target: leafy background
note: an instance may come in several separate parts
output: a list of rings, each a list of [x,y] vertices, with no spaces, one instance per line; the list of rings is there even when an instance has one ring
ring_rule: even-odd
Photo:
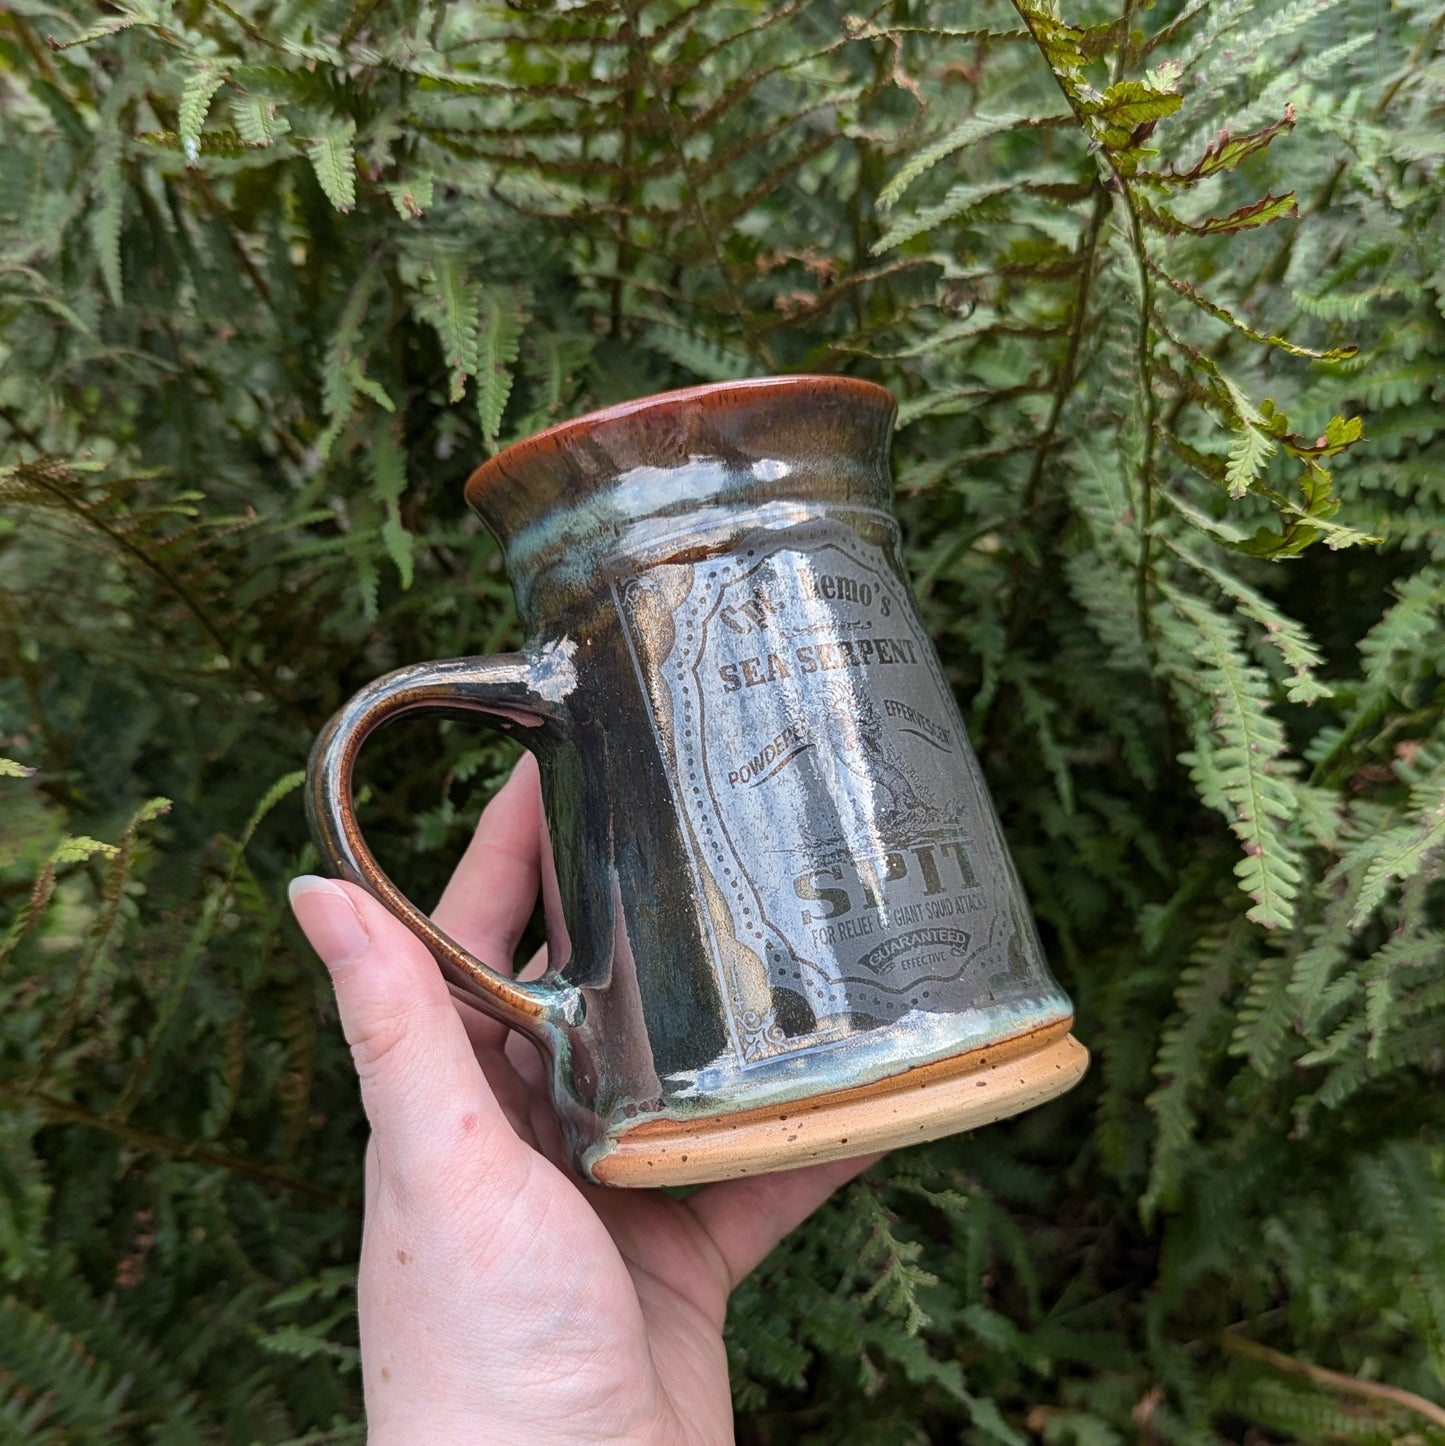
[[[398,662],[515,646],[517,629],[495,548],[461,506],[460,484],[479,458],[557,418],[670,386],[780,371],[839,371],[881,380],[899,396],[898,505],[920,602],[965,711],[1093,1069],[1076,1093],[1012,1123],[895,1157],[831,1203],[738,1292],[729,1326],[740,1439],[747,1442],[1445,1442],[1445,1152],[1440,1131],[1445,981],[1439,851],[1445,837],[1444,56],[1434,0],[1070,1],[815,0],[425,5],[417,0],[111,0],[91,8],[11,0],[0,29],[0,906],[0,1439],[33,1442],[334,1442],[362,1437],[352,1311],[363,1126],[325,985],[282,907],[285,879],[312,866],[296,772],[320,723],[357,686]],[[431,898],[508,758],[466,729],[398,725],[368,750],[365,825],[416,897]]]

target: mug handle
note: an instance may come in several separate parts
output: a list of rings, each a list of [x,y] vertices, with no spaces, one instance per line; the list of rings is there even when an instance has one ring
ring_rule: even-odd
[[[362,744],[377,727],[405,713],[434,708],[451,715],[482,715],[489,724],[509,734],[515,730],[528,747],[555,741],[567,718],[559,701],[571,682],[570,657],[550,647],[537,656],[520,653],[449,660],[405,667],[385,675],[361,690],[335,714],[315,742],[308,767],[306,803],[313,833],[322,854],[340,876],[367,889],[428,946],[453,994],[507,1025],[544,1042],[560,1028],[580,1021],[580,997],[574,988],[553,980],[522,982],[476,958],[442,930],[395,886],[375,859],[362,837],[352,802],[352,771]]]

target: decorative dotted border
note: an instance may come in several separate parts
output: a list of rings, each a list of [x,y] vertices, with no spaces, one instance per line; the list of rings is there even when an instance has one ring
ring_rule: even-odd
[[[789,527],[775,539],[740,551],[734,558],[694,565],[690,589],[674,616],[674,641],[658,672],[672,697],[672,745],[686,822],[683,832],[700,898],[704,897],[701,870],[706,868],[723,891],[738,942],[759,944],[771,985],[796,986],[823,1018],[848,1012],[876,1012],[881,1018],[897,1018],[900,994],[874,988],[852,975],[837,981],[812,960],[798,957],[782,930],[767,919],[759,889],[746,872],[710,789],[702,714],[706,704],[698,678],[704,632],[726,591],[779,552],[837,550],[889,590],[899,621],[921,646],[927,671],[965,748],[963,802],[976,825],[974,835],[982,877],[1008,881],[995,820],[980,779],[969,772],[976,764],[959,711],[911,599],[888,565],[886,550],[854,538],[846,525],[824,519]],[[703,906],[711,951],[729,1018],[735,1056],[741,1068],[823,1048],[848,1031],[814,1032],[791,1040],[746,1002],[714,932],[709,910]],[[613,588],[644,697],[649,688],[634,645],[633,587]],[[944,980],[926,976],[914,984],[955,984],[975,973],[986,997],[989,969],[984,950],[974,950],[956,974]],[[993,936],[1001,911],[1010,912],[996,885],[988,889]],[[907,999],[911,1008],[929,1009],[934,989],[919,989]],[[822,988],[804,977],[809,967],[826,981]],[[1007,939],[999,941],[999,955],[1007,959]],[[652,708],[654,729],[660,726]]]

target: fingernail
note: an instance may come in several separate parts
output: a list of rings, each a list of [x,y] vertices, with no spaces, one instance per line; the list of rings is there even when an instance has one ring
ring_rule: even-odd
[[[514,765],[507,779],[508,785],[536,769],[537,762],[536,755],[529,750],[524,749]]]
[[[370,947],[370,936],[347,894],[335,883],[319,876],[303,875],[292,880],[288,888],[290,903],[299,924],[324,964],[334,967],[364,953]]]

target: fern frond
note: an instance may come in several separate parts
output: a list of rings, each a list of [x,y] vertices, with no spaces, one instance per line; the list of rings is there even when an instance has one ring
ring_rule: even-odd
[[[1428,804],[1412,811],[1416,813],[1417,822],[1392,829],[1376,837],[1372,851],[1375,855],[1364,872],[1350,922],[1352,928],[1358,928],[1381,904],[1391,884],[1415,877],[1434,853],[1445,843],[1445,788],[1437,785]]]
[[[1137,179],[1142,183],[1164,187],[1188,186],[1210,176],[1235,169],[1248,158],[1265,150],[1275,138],[1292,130],[1295,123],[1294,106],[1286,106],[1283,116],[1268,126],[1240,135],[1221,131],[1192,166],[1183,171],[1172,167],[1165,171],[1138,173]]]
[[[1268,599],[1240,579],[1200,557],[1194,550],[1167,538],[1166,545],[1190,566],[1207,578],[1236,603],[1242,613],[1262,629],[1266,641],[1277,650],[1292,674],[1286,690],[1290,702],[1309,703],[1333,696],[1333,690],[1315,677],[1314,671],[1324,660],[1303,626],[1283,613]]]
[[[33,1396],[46,1399],[52,1416],[74,1430],[104,1428],[116,1419],[131,1385],[125,1377],[115,1381],[105,1365],[95,1360],[82,1341],[56,1326],[46,1315],[11,1295],[0,1297],[0,1367]]]
[[[4,967],[22,940],[38,926],[55,893],[59,871],[66,866],[82,863],[93,857],[102,856],[114,859],[119,852],[117,846],[81,835],[62,837],[42,866],[31,887],[25,908],[17,913],[0,945],[0,968]]]
[[[94,997],[114,967],[109,953],[122,924],[123,907],[144,828],[168,812],[172,802],[161,797],[148,800],[133,812],[116,845],[102,848],[110,860],[101,890],[101,907],[93,922],[74,966],[74,979],[37,1066],[33,1081],[37,1085],[43,1082],[87,1005],[94,1003]]]
[[[1054,700],[1044,695],[1027,677],[1019,675],[1017,670],[1007,670],[1011,680],[1018,689],[1024,712],[1034,732],[1042,759],[1053,778],[1060,806],[1065,815],[1073,814],[1075,807],[1075,796],[1072,769],[1055,733],[1053,719],[1057,709]]]
[[[40,1280],[47,1314],[56,1326],[85,1343],[88,1353],[115,1376],[128,1382],[128,1405],[152,1422],[156,1440],[193,1438],[200,1430],[195,1398],[180,1363],[117,1306],[114,1292],[99,1297],[86,1283],[71,1251],[64,1248],[53,1253]]]
[[[1295,1107],[1298,1120],[1305,1121],[1315,1107],[1336,1112],[1367,1088],[1397,1074],[1420,1071],[1430,1076],[1437,1074],[1441,1063],[1441,1023],[1438,1000],[1433,1007],[1411,1026],[1395,1029],[1370,1049],[1363,1020],[1342,1027],[1323,1047],[1301,1056],[1298,1062],[1303,1067],[1330,1065],[1327,1075],[1314,1094],[1302,1098]]]
[[[1229,309],[1205,296],[1194,286],[1150,261],[1148,270],[1173,291],[1206,314],[1232,328],[1251,341],[1276,349],[1289,356],[1329,362],[1341,362],[1353,358],[1359,350],[1356,346],[1350,345],[1321,349],[1306,347],[1277,334],[1264,332],[1251,325]]]
[[[316,441],[317,453],[325,459],[351,416],[358,396],[365,395],[389,412],[394,411],[394,404],[384,388],[367,375],[362,349],[362,333],[370,303],[380,281],[375,269],[366,268],[352,287],[327,347],[322,372],[322,400],[329,422]]]
[[[1234,870],[1244,891],[1255,901],[1247,917],[1270,928],[1288,928],[1294,916],[1294,903],[1301,877],[1298,854],[1287,827],[1296,814],[1283,728],[1270,710],[1268,681],[1263,672],[1240,655],[1236,627],[1200,601],[1167,587],[1164,594],[1179,616],[1189,623],[1187,647],[1200,666],[1200,672],[1173,669],[1182,687],[1197,691],[1212,702],[1210,716],[1198,719],[1194,752],[1183,756],[1203,802],[1223,813],[1246,853]]]
[[[0,1108],[0,1278],[14,1283],[43,1268],[49,1254],[46,1239],[46,1220],[52,1192],[37,1154],[35,1137],[43,1121],[34,1112],[19,1105]]]
[[[135,1058],[125,1084],[110,1112],[113,1119],[125,1122],[142,1094],[170,1029],[184,1003],[197,963],[235,896],[244,861],[245,852],[260,824],[280,802],[299,789],[305,781],[305,771],[295,770],[280,777],[261,795],[238,839],[228,843],[229,864],[223,876],[207,892],[193,924],[171,966],[164,994],[157,1004],[152,1024]]]
[[[96,258],[112,304],[119,306],[123,300],[123,283],[120,252],[120,242],[123,213],[123,180],[119,138],[110,130],[97,146],[90,184],[92,201],[88,217],[88,225]]]
[[[876,203],[880,212],[889,210],[913,182],[936,166],[939,162],[985,138],[1014,131],[1055,127],[1067,124],[1072,118],[1071,113],[1040,116],[1029,113],[974,114],[913,155],[880,191]]]
[[[356,121],[349,119],[326,129],[306,143],[306,149],[321,188],[336,210],[344,213],[354,209],[356,198],[356,161],[353,141],[356,131]]]
[[[1161,40],[1166,43],[1201,12],[1207,15],[1209,23],[1191,41],[1177,59],[1184,74],[1193,75],[1199,62],[1221,39],[1235,31],[1245,16],[1259,4],[1260,0],[1217,0],[1205,0],[1205,4],[1190,4],[1174,23],[1174,27],[1161,33]]]
[[[392,200],[398,215],[405,220],[420,219],[433,204],[435,177],[426,173],[419,173],[402,181],[384,183],[384,188]]]
[[[943,200],[897,219],[870,248],[870,254],[876,256],[901,246],[917,237],[965,217],[997,198],[1014,191],[1036,194],[1074,195],[1088,188],[1081,186],[1075,174],[1061,170],[1044,170],[1028,178],[1014,177],[998,180],[959,183],[950,188]]]
[[[917,1264],[922,1248],[919,1243],[902,1239],[893,1231],[897,1221],[882,1205],[871,1190],[856,1191],[857,1225],[862,1231],[858,1254],[860,1268],[876,1277],[862,1297],[864,1304],[878,1299],[888,1311],[899,1319],[906,1334],[912,1336],[927,1326],[931,1319],[920,1300],[921,1291],[938,1284],[937,1277]]]
[[[667,358],[687,372],[703,381],[718,382],[742,379],[752,373],[753,363],[745,354],[731,349],[715,340],[679,331],[676,326],[658,323],[648,328],[641,338],[644,345]]]
[[[1346,726],[1335,736],[1315,764],[1314,779],[1319,783],[1347,758],[1357,741],[1373,727],[1393,701],[1414,708],[1426,679],[1434,675],[1445,632],[1445,581],[1429,571],[1399,581],[1394,588],[1397,600],[1358,643],[1364,672],[1363,685],[1356,689],[1346,716]]]
[[[1194,82],[1189,91],[1184,114],[1196,114],[1204,103],[1236,79],[1242,66],[1251,63],[1260,55],[1343,3],[1345,0],[1292,0],[1271,10],[1263,23],[1250,30],[1240,30],[1237,19],[1255,6],[1251,3],[1226,5],[1216,17],[1214,26],[1204,42],[1211,46],[1221,39],[1227,39],[1228,52],[1196,72]]]
[[[403,590],[409,589],[414,579],[415,542],[412,534],[402,521],[400,500],[407,487],[406,460],[390,424],[377,427],[373,434],[369,460],[373,481],[373,494],[385,513],[380,530],[381,542],[398,573]]]
[[[502,417],[513,385],[513,367],[518,358],[520,338],[525,319],[519,298],[488,287],[481,295],[476,367],[477,407],[484,442],[490,453],[495,451]]]
[[[1272,1080],[1278,1077],[1285,1062],[1295,1014],[1295,1003],[1287,989],[1292,975],[1291,961],[1284,954],[1270,954],[1252,971],[1247,989],[1238,1010],[1237,1021],[1230,1044],[1230,1053],[1244,1058],[1262,1079]]]
[[[213,66],[205,65],[189,74],[185,82],[178,112],[177,131],[188,164],[195,165],[199,157],[201,134],[214,97],[224,82],[224,73]]]
[[[238,132],[247,143],[254,146],[269,147],[291,131],[289,120],[278,112],[274,103],[260,96],[238,95],[230,98],[230,107]]]
[[[1229,450],[1225,481],[1226,488],[1230,496],[1237,500],[1245,497],[1258,481],[1275,449],[1275,444],[1269,435],[1248,419],[1241,419],[1234,443]]]
[[[1228,1012],[1225,1004],[1245,943],[1237,927],[1206,939],[1192,952],[1175,995],[1176,1012],[1166,1026],[1153,1071],[1160,1084],[1146,1100],[1158,1126],[1146,1188],[1139,1207],[1146,1221],[1162,1206],[1169,1209],[1181,1187],[1195,1127],[1198,1095],[1210,1068],[1212,1040],[1227,1028]]]
[[[1438,580],[1427,573],[1402,580],[1395,589],[1398,600],[1366,635],[1360,644],[1366,679],[1373,687],[1392,690],[1405,702],[1411,702],[1413,677],[1420,658],[1431,656],[1435,637],[1442,625],[1442,612],[1445,608],[1445,580]]]
[[[478,317],[482,294],[482,286],[469,280],[463,260],[455,255],[444,254],[433,257],[423,276],[423,292],[418,301],[418,311],[433,327],[441,341],[444,359],[450,374],[450,400],[455,403],[465,395],[466,380],[477,374],[480,352]]]
[[[1442,1204],[1442,1172],[1439,1154],[1425,1142],[1392,1141],[1384,1150],[1361,1159],[1352,1178],[1365,1222],[1397,1244],[1400,1252],[1412,1267],[1406,1283],[1405,1301],[1418,1332],[1427,1339],[1437,1358],[1445,1343],[1445,1284],[1435,1266],[1445,1249],[1445,1208]]]
[[[1302,1028],[1308,1038],[1319,1039],[1337,1009],[1357,995],[1359,987],[1356,971],[1346,968],[1349,960],[1349,939],[1342,929],[1321,929],[1308,948],[1299,954],[1293,963],[1289,988],[1290,996],[1297,1001]]]
[[[1300,1441],[1341,1443],[1360,1442],[1368,1446],[1400,1439],[1398,1418],[1375,1411],[1363,1410],[1357,1403],[1347,1402],[1323,1385],[1255,1374],[1247,1381],[1232,1381],[1222,1394],[1222,1404],[1232,1412],[1273,1432],[1283,1432]]]
[[[51,1403],[44,1395],[32,1396],[21,1383],[0,1378],[0,1439],[22,1442],[27,1446],[70,1446],[75,1436],[53,1421]]]

